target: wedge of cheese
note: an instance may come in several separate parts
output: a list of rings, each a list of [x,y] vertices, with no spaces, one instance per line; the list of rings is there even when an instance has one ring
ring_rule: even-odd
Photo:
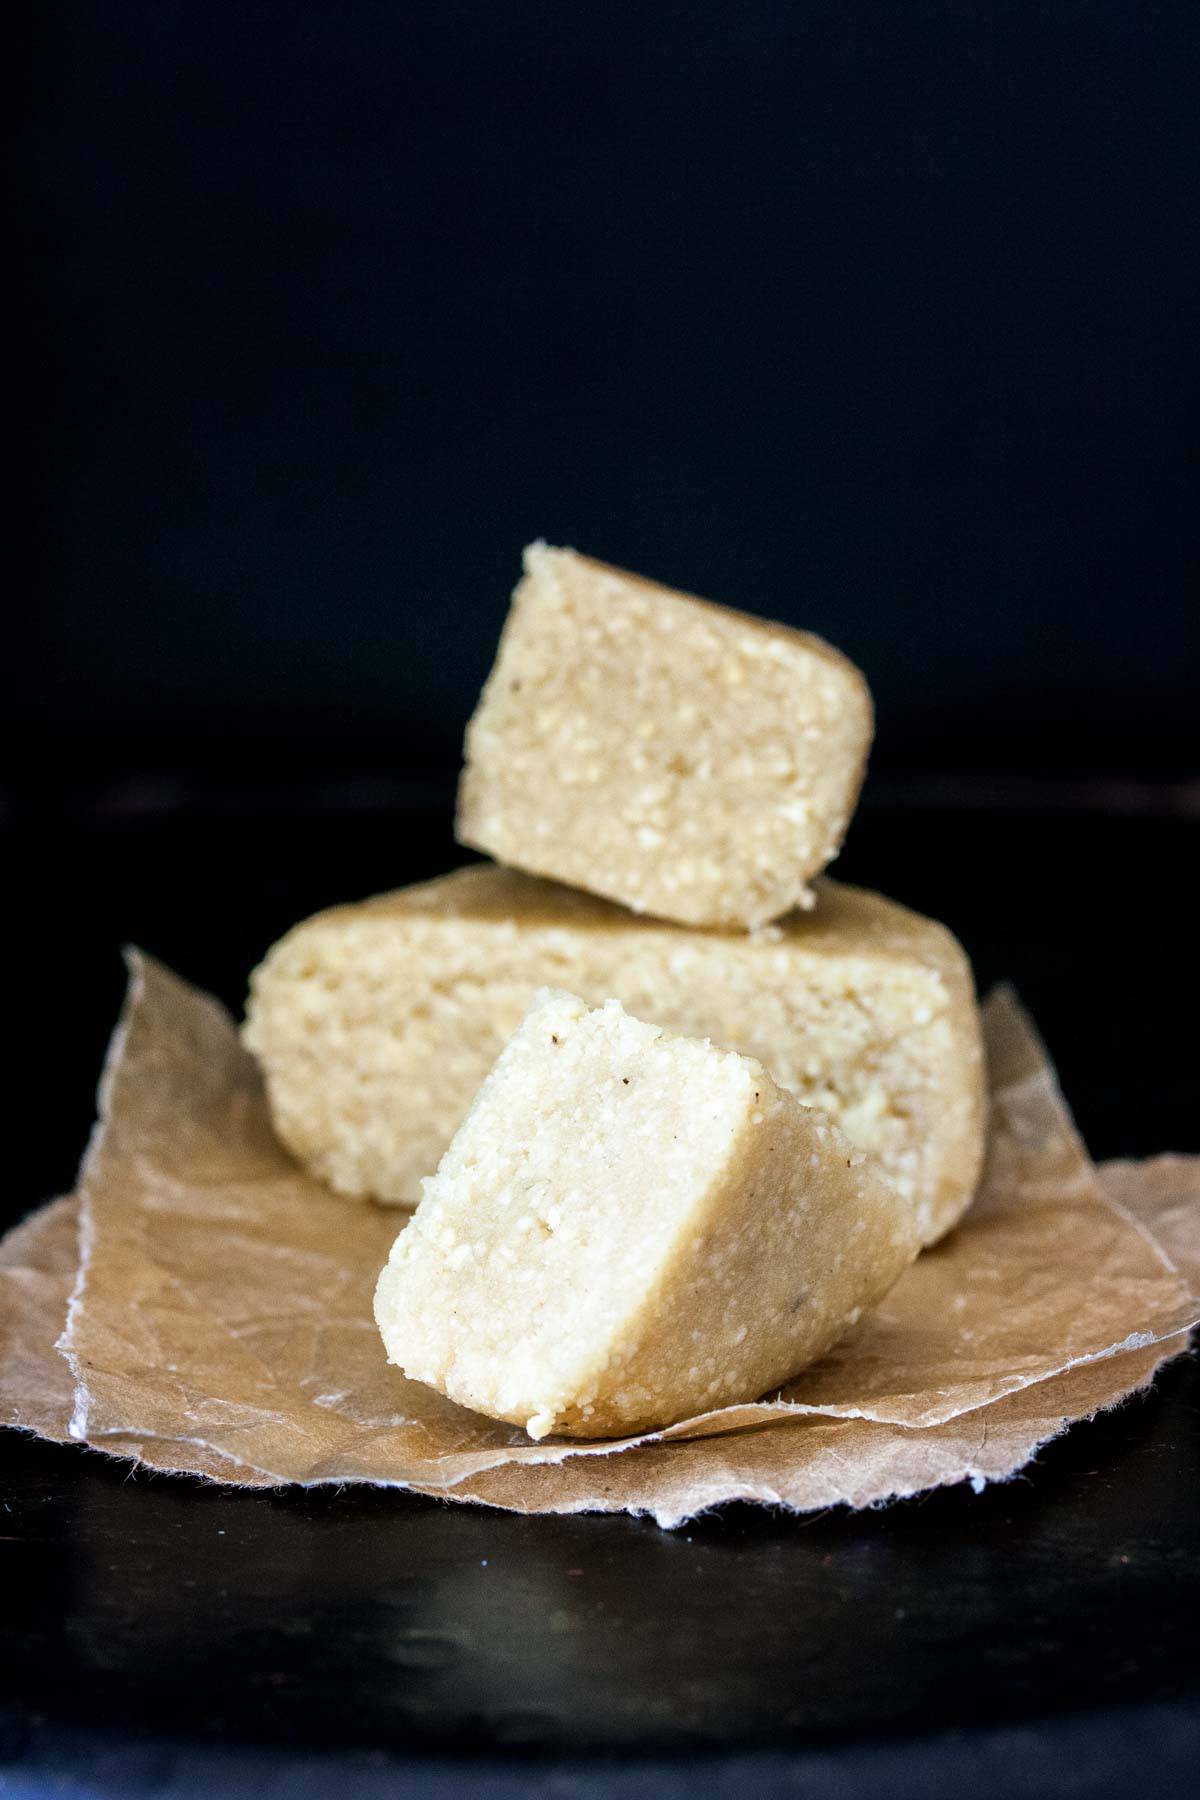
[[[872,734],[872,705],[865,680],[852,663],[818,637],[682,594],[571,551],[531,545],[490,677],[468,730],[457,822],[459,840],[522,870],[545,875],[680,923],[753,927],[812,900],[810,881],[837,853],[858,797]]]
[[[541,985],[562,986],[594,1005],[614,997],[638,1018],[753,1056],[797,1099],[824,1112],[856,1147],[871,1155],[913,1211],[921,1238],[930,1243],[953,1225],[967,1206],[978,1178],[983,1148],[984,1088],[980,1029],[967,958],[946,928],[871,893],[823,880],[816,908],[753,935],[695,931],[644,918],[576,891],[485,863],[361,904],[328,911],[297,926],[275,946],[253,977],[244,1039],[261,1061],[275,1125],[283,1141],[323,1180],[345,1194],[415,1205],[420,1179],[436,1167],[493,1062]]]
[[[756,1061],[630,1018],[614,1000],[594,1011],[568,993],[543,992],[504,1049],[390,1255],[377,1287],[375,1313],[390,1362],[464,1406],[525,1427],[530,1436],[602,1437],[654,1428],[723,1405],[755,1399],[820,1355],[886,1292],[917,1254],[919,1238],[911,1208],[821,1113],[800,1106]]]

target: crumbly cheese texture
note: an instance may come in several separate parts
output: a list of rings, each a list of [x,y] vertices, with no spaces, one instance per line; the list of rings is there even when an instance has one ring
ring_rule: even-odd
[[[864,677],[844,656],[816,637],[693,598],[567,550],[529,546],[495,663],[466,736],[466,763],[459,788],[458,839],[507,863],[684,924],[753,927],[812,901],[810,881],[837,854],[858,797],[872,735],[872,704]]]
[[[253,977],[244,1039],[261,1061],[275,1127],[283,1141],[322,1179],[342,1193],[413,1205],[423,1176],[437,1165],[502,1046],[542,985],[560,985],[595,1005],[613,996],[640,1019],[756,1057],[799,1100],[828,1114],[856,1147],[872,1156],[911,1207],[926,1243],[944,1234],[966,1209],[978,1179],[983,1145],[984,1098],[981,1036],[969,965],[946,928],[874,894],[822,879],[816,908],[752,935],[686,930],[496,865],[483,864],[305,921],[276,945]]]
[[[464,1406],[522,1426],[533,1436],[603,1437],[661,1426],[721,1405],[751,1400],[786,1380],[824,1351],[882,1297],[918,1252],[912,1211],[822,1114],[802,1107],[752,1060],[629,1018],[614,1000],[594,1011],[569,994],[544,991],[500,1055],[380,1276],[374,1309],[390,1362]]]

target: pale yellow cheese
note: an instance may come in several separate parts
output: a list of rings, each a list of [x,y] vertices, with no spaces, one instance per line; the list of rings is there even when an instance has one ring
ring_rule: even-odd
[[[374,1309],[390,1362],[464,1406],[525,1427],[531,1436],[602,1437],[648,1429],[764,1394],[816,1358],[887,1292],[918,1251],[913,1211],[821,1113],[799,1106],[755,1061],[632,1019],[613,1001],[593,1012],[569,994],[543,992],[500,1056],[391,1253],[378,1285]]]
[[[320,1177],[342,1193],[413,1205],[421,1178],[435,1168],[505,1040],[515,1030],[538,986],[558,984],[596,1005],[613,996],[639,1018],[755,1056],[797,1098],[828,1113],[856,1146],[872,1155],[912,1208],[924,1241],[933,1241],[956,1222],[973,1194],[982,1156],[984,1105],[981,1040],[969,966],[946,928],[873,894],[823,879],[817,907],[752,935],[690,930],[643,917],[570,889],[485,863],[361,904],[325,912],[295,927],[254,973],[245,1037],[263,1066],[274,1123],[283,1141]]]
[[[851,662],[819,638],[680,593],[566,550],[530,546],[494,666],[468,730],[457,821],[458,839],[505,862],[685,924],[755,926],[811,901],[810,880],[836,855],[857,800],[872,734],[872,706],[865,680]]]

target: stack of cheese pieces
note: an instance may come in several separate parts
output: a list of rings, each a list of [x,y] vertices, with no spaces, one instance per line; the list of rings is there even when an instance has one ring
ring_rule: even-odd
[[[409,1375],[533,1434],[604,1435],[648,1428],[766,1392],[830,1346],[968,1206],[981,1167],[984,1109],[981,1039],[969,964],[945,928],[879,896],[820,877],[839,848],[860,789],[873,727],[869,690],[856,668],[822,640],[669,590],[571,552],[531,546],[492,671],[469,729],[457,820],[459,840],[498,859],[306,921],[276,945],[253,978],[245,1038],[261,1061],[278,1134],[315,1173],[342,1193],[417,1207],[381,1277],[375,1308],[389,1356]]]

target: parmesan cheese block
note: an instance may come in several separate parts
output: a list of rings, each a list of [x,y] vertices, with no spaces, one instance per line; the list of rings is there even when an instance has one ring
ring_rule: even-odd
[[[504,1042],[519,1023],[537,987],[558,984],[595,1005],[613,996],[638,1018],[754,1056],[798,1099],[827,1113],[856,1147],[871,1155],[914,1211],[922,1238],[931,1242],[954,1224],[972,1197],[982,1156],[984,1108],[981,1038],[969,967],[961,949],[945,928],[872,893],[822,880],[817,907],[753,935],[692,931],[641,917],[584,894],[492,865],[478,865],[374,900],[325,912],[295,927],[253,975],[245,1040],[261,1061],[274,1122],[281,1139],[323,1180],[344,1194],[413,1205],[421,1177],[435,1168]]]
[[[492,671],[468,730],[457,820],[458,839],[514,867],[560,880],[653,914],[686,924],[752,927],[813,900],[809,881],[836,855],[857,800],[872,734],[872,705],[865,681],[853,664],[821,639],[665,588],[567,550],[531,545]]]
[[[770,1391],[823,1352],[884,1294],[916,1255],[919,1241],[911,1209],[821,1113],[801,1107],[754,1060],[639,1022],[612,1001],[594,1012],[570,994],[545,992],[506,1045],[394,1248],[378,1283],[374,1310],[390,1362],[464,1406],[525,1427],[530,1436],[602,1437],[646,1430]]]

